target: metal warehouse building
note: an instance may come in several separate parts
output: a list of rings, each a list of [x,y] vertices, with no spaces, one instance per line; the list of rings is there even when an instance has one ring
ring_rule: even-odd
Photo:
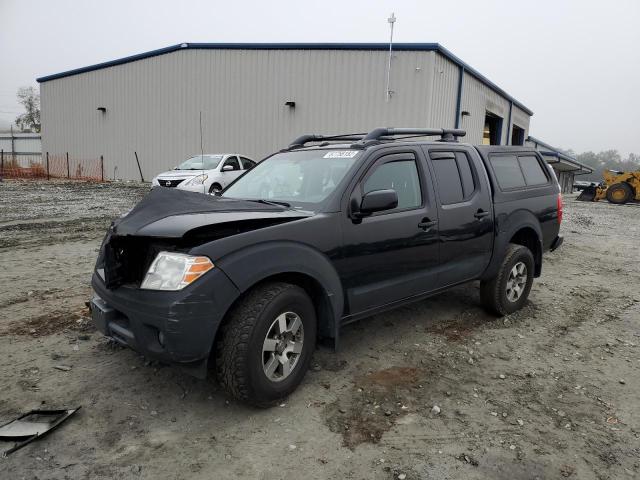
[[[348,133],[365,132],[379,126],[428,127],[457,127],[467,130],[466,142],[522,145],[527,138],[532,111],[439,44],[394,44],[388,83],[389,44],[183,44],[41,78],[42,151],[85,158],[104,157],[105,174],[108,178],[139,179],[139,174],[134,155],[136,151],[146,179],[175,165],[186,157],[200,152],[200,115],[202,119],[204,153],[238,152],[258,159],[288,144],[293,138],[305,133]]]

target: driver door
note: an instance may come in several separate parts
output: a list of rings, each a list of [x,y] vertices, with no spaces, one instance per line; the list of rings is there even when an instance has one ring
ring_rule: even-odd
[[[233,155],[228,157],[227,158],[222,165],[220,171],[220,175],[222,183],[223,189],[239,176],[242,172],[241,166],[239,160],[237,156]]]
[[[346,290],[350,315],[357,314],[435,289],[439,258],[437,210],[432,184],[421,149],[409,147],[398,148],[381,151],[373,160],[351,194],[351,199],[359,198],[371,190],[394,189],[398,196],[398,206],[394,209],[378,212],[359,220],[345,214],[343,222],[344,253],[336,264]]]

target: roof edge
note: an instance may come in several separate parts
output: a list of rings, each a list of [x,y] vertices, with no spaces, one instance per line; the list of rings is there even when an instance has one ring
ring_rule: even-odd
[[[240,50],[361,50],[388,51],[389,43],[181,43],[175,45],[96,64],[91,65],[36,78],[37,83],[43,83],[53,80],[129,63],[181,50],[191,49]],[[511,102],[529,115],[533,115],[533,111],[524,105],[475,69],[438,43],[395,43],[392,48],[396,51],[435,51],[441,54],[481,82]]]
[[[593,172],[593,168],[587,165],[580,162],[575,158],[565,153],[559,149],[548,144],[536,138],[537,137],[528,136],[527,141],[531,142],[549,150],[547,151],[540,151],[541,154],[547,156],[552,156],[577,166],[582,170],[588,170],[588,174]]]

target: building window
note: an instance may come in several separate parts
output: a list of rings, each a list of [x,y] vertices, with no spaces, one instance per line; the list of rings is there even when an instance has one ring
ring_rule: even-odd
[[[512,128],[511,143],[511,145],[517,146],[521,146],[524,145],[525,137],[525,130],[522,128],[514,124]]]
[[[488,111],[486,111],[485,119],[485,123],[483,135],[482,145],[501,145],[501,137],[503,118]]]

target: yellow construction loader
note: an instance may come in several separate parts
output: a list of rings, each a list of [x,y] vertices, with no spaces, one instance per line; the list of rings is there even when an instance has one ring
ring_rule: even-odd
[[[640,170],[631,172],[624,172],[612,170],[603,171],[603,181],[600,185],[586,187],[577,198],[578,200],[589,201],[597,201],[606,198],[610,203],[619,204],[624,204],[631,201],[640,201]]]

